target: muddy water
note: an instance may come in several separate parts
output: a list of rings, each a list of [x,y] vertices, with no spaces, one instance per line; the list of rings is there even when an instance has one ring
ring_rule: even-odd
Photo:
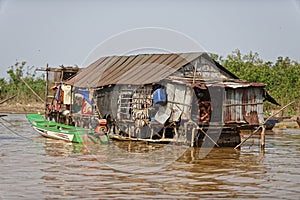
[[[276,130],[276,134],[270,133],[266,135],[266,148],[264,154],[260,150],[257,139],[252,139],[238,151],[228,148],[215,148],[203,159],[199,159],[200,148],[182,148],[168,147],[161,145],[147,145],[139,143],[119,142],[114,142],[107,146],[87,146],[43,138],[33,131],[27,122],[24,115],[11,115],[5,118],[7,122],[1,120],[0,139],[0,199],[77,199],[81,198],[92,199],[205,199],[225,198],[230,199],[236,198],[241,199],[300,199],[300,130]],[[171,152],[175,150],[179,153]]]

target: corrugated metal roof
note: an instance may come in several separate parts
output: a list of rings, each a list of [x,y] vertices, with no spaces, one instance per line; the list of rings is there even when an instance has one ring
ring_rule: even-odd
[[[78,87],[99,87],[107,85],[116,84],[130,84],[134,85],[155,83],[167,77],[184,66],[202,55],[209,56],[205,53],[198,52],[196,53],[189,53],[167,54],[144,54],[129,56],[115,56],[103,57],[93,63],[76,76],[67,82],[66,84],[74,85]]]

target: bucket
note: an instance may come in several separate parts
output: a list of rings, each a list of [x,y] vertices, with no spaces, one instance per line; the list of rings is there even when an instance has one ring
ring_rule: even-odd
[[[105,119],[99,119],[98,121],[99,125],[106,125],[107,124],[107,120]]]

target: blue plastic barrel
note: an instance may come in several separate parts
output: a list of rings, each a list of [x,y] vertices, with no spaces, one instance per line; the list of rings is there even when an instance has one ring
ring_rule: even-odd
[[[166,90],[162,88],[160,88],[156,89],[153,93],[153,104],[166,104],[167,100]]]

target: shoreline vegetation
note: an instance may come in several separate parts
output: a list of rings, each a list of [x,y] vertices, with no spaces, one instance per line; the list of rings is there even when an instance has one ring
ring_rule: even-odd
[[[24,114],[39,113],[43,114],[45,111],[44,106],[46,106],[42,103],[37,103],[29,104],[31,103],[26,104],[22,104],[18,103],[14,104],[4,103],[0,105],[0,113],[13,114]]]
[[[283,106],[290,102],[295,100],[294,104],[288,107],[285,111],[281,113],[281,116],[300,116],[300,64],[296,61],[291,60],[289,57],[278,57],[276,62],[264,61],[260,58],[258,53],[249,52],[248,54],[242,54],[238,49],[225,57],[220,56],[216,54],[209,54],[212,58],[238,77],[243,80],[254,82],[258,82],[266,84],[266,91]],[[0,113],[44,113],[44,103],[40,100],[45,98],[45,84],[44,75],[37,77],[35,66],[28,66],[24,60],[23,62],[18,62],[8,68],[7,74],[9,75],[9,79],[0,78],[0,102],[12,96],[16,95],[17,96],[1,104],[0,105]],[[270,116],[275,111],[281,108],[268,102],[264,102],[264,111],[266,116]],[[36,93],[34,95],[31,89]]]

